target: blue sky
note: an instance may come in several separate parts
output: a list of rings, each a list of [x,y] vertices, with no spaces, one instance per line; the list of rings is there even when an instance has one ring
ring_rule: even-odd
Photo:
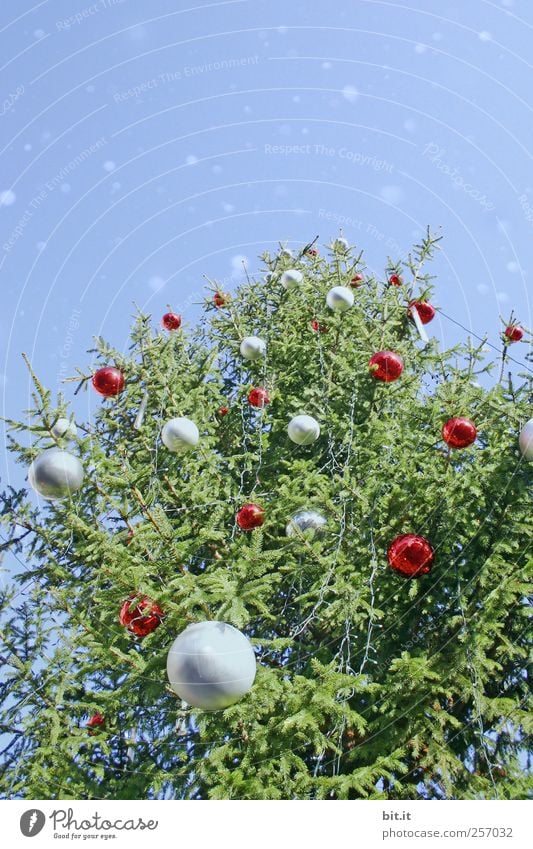
[[[295,249],[318,234],[323,245],[342,228],[347,239],[364,249],[369,267],[381,273],[389,256],[402,257],[428,224],[446,237],[434,269],[438,276],[435,303],[479,336],[486,332],[497,345],[501,314],[515,313],[530,328],[529,273],[533,249],[533,187],[531,179],[532,76],[530,63],[533,9],[526,0],[439,2],[435,0],[340,0],[336,4],[247,0],[207,3],[154,0],[148,6],[131,0],[46,0],[36,3],[20,0],[0,7],[2,101],[0,109],[0,273],[2,288],[0,375],[3,414],[17,418],[28,404],[29,382],[20,354],[27,351],[44,383],[56,393],[65,377],[90,361],[86,351],[96,333],[126,348],[134,301],[159,320],[168,302],[190,322],[198,318],[204,273],[230,287],[242,279],[242,256],[253,273],[260,253],[282,241]],[[465,336],[462,330],[442,317],[431,326],[446,346]],[[20,483],[24,476],[3,450],[0,467],[3,480]],[[88,418],[100,399],[89,392],[75,401],[79,417]],[[512,356],[524,361],[525,344],[514,346]]]

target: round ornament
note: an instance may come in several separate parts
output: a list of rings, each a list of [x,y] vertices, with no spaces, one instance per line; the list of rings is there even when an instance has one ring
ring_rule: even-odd
[[[175,313],[169,312],[164,314],[161,320],[162,327],[169,332],[178,330],[180,328],[182,320],[180,315]]]
[[[422,536],[411,534],[402,534],[395,538],[390,545],[387,553],[389,565],[392,569],[406,577],[416,577],[430,572],[434,559],[434,551],[430,543]]]
[[[121,625],[126,627],[130,632],[139,637],[143,637],[153,632],[161,623],[164,617],[164,612],[157,603],[146,597],[140,597],[133,595],[128,598],[122,605],[119,615],[119,621]]]
[[[389,284],[393,286],[401,286],[403,282],[401,276],[395,273],[394,273],[390,275],[389,280]]]
[[[519,435],[519,445],[522,456],[527,461],[533,461],[533,419],[530,419],[522,428]]]
[[[346,253],[349,249],[349,242],[343,237],[336,237],[333,243],[333,249],[340,253]]]
[[[408,304],[408,312],[410,316],[412,312],[415,308],[421,321],[425,325],[432,321],[435,315],[435,309],[429,302],[413,301]]]
[[[95,390],[101,395],[105,397],[111,397],[119,394],[124,389],[125,383],[125,379],[121,370],[115,367],[108,366],[100,369],[95,372],[92,378],[92,384]]]
[[[504,335],[506,338],[507,343],[512,342],[512,343],[520,341],[523,337],[524,333],[523,329],[518,325],[509,325],[505,330]]]
[[[289,537],[297,537],[303,534],[306,536],[313,536],[321,530],[327,523],[327,519],[319,513],[313,510],[303,509],[294,513],[286,526],[286,535]]]
[[[390,351],[381,351],[373,355],[368,364],[371,371],[371,376],[375,379],[387,383],[392,382],[399,378],[403,370],[403,359],[397,354]]]
[[[183,417],[177,417],[166,422],[161,432],[161,439],[168,450],[174,453],[183,453],[196,447],[199,441],[199,430],[195,423],[190,419]]]
[[[225,306],[229,303],[230,297],[227,293],[216,292],[212,299],[214,304],[217,308],[221,308]]]
[[[315,248],[310,248],[306,251],[306,255],[315,258],[319,255],[319,251]]]
[[[341,286],[335,286],[327,292],[326,302],[328,307],[333,310],[339,312],[344,312],[353,306],[354,300],[353,292],[347,287]]]
[[[222,406],[218,408],[218,415],[222,417],[228,414],[229,410],[229,407],[225,406]]]
[[[89,732],[90,736],[93,736],[95,732],[92,729],[100,727],[105,724],[105,718],[102,714],[97,712],[90,717],[87,723],[87,727],[91,730]]]
[[[328,332],[328,326],[324,323],[320,323],[316,318],[311,321],[311,327],[314,332],[319,333],[324,333]]]
[[[290,269],[283,272],[281,276],[281,283],[286,290],[292,290],[298,288],[302,284],[303,280],[303,274],[299,270],[295,269]]]
[[[250,360],[256,360],[262,357],[266,351],[266,343],[260,338],[256,336],[248,336],[243,339],[240,345],[240,352],[243,358]]]
[[[291,419],[288,426],[288,434],[290,439],[297,445],[308,445],[316,441],[320,435],[320,427],[318,422],[312,416],[305,415],[299,415]]]
[[[442,428],[442,436],[447,445],[453,448],[464,448],[470,446],[475,441],[477,434],[477,430],[473,422],[467,418],[456,417],[450,419],[445,422]]]
[[[242,506],[237,513],[235,518],[237,525],[243,530],[248,531],[259,527],[263,525],[265,512],[261,506],[254,503],[247,503]]]
[[[244,634],[231,625],[216,621],[206,621],[189,625],[174,641],[167,656],[167,673],[171,688],[177,696],[193,707],[209,711],[222,710],[237,702],[251,690],[256,674],[256,662],[253,648]]]
[[[28,478],[30,485],[39,495],[48,500],[56,500],[65,498],[79,490],[83,483],[84,477],[83,466],[77,457],[62,449],[54,447],[42,452],[32,463],[28,471]]]
[[[266,405],[270,403],[270,398],[267,391],[264,388],[258,387],[252,389],[248,394],[247,399],[250,405],[257,408],[262,408]]]
[[[77,435],[77,428],[75,422],[60,416],[51,428],[51,432],[55,438],[75,439]]]
[[[361,286],[364,282],[364,278],[362,274],[357,273],[351,278],[350,282],[350,286],[353,288],[357,288]]]

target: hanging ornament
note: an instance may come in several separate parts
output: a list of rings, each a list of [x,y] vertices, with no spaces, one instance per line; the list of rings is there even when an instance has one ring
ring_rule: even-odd
[[[325,323],[320,323],[316,318],[311,321],[311,327],[314,332],[317,332],[324,333],[328,332],[328,327]]]
[[[309,536],[313,536],[321,530],[327,523],[327,519],[319,513],[313,510],[303,509],[294,513],[286,526],[286,535],[289,537],[297,537],[301,535]]]
[[[77,457],[62,449],[54,447],[42,452],[31,464],[28,471],[28,479],[31,487],[46,500],[56,500],[65,498],[79,490],[83,483],[84,477],[83,466]]]
[[[60,416],[51,428],[51,432],[55,438],[75,439],[77,435],[77,427],[74,421]]]
[[[225,406],[222,406],[218,408],[218,415],[222,417],[226,415],[229,411],[229,407]]]
[[[183,453],[196,447],[199,441],[199,430],[195,423],[190,419],[183,417],[177,417],[167,421],[161,432],[161,439],[168,450],[174,453]]]
[[[505,341],[508,343],[512,343],[520,341],[523,337],[524,333],[523,329],[518,325],[510,325],[505,329],[504,336],[506,337]]]
[[[339,312],[343,312],[349,309],[354,304],[354,297],[353,293],[349,288],[342,286],[335,286],[327,292],[326,302],[328,307],[333,310]]]
[[[434,559],[434,551],[430,543],[422,536],[411,534],[402,534],[395,538],[389,547],[387,555],[390,567],[405,577],[416,577],[430,572]]]
[[[165,614],[158,604],[146,597],[141,597],[132,595],[122,605],[119,615],[119,621],[121,625],[126,627],[129,631],[139,637],[143,637],[153,632],[161,623]]]
[[[332,246],[335,251],[339,253],[346,253],[349,249],[349,242],[343,237],[338,236],[334,241]]]
[[[219,309],[227,305],[230,300],[230,296],[226,293],[218,292],[214,294],[212,301],[218,310]]]
[[[281,276],[281,283],[286,290],[292,290],[298,288],[302,283],[304,278],[302,273],[296,269],[290,269],[283,272]]]
[[[279,253],[279,257],[283,259],[288,259],[292,258],[293,254],[291,250],[287,248],[282,248]]]
[[[240,345],[240,353],[245,359],[252,360],[256,360],[262,357],[266,351],[266,343],[260,338],[256,336],[248,336],[243,339]]]
[[[177,696],[193,707],[209,711],[223,710],[238,701],[252,689],[256,673],[256,663],[254,651],[246,636],[231,625],[216,621],[207,621],[189,625],[176,639],[169,650],[167,660],[167,673],[171,688]]]
[[[92,384],[95,390],[101,395],[105,397],[111,397],[119,394],[124,389],[125,383],[125,379],[121,370],[115,367],[108,366],[100,369],[95,372],[92,378]]]
[[[306,251],[306,255],[315,258],[319,255],[319,251],[315,248],[310,248]]]
[[[270,399],[267,391],[264,388],[258,387],[252,389],[248,394],[247,399],[251,406],[258,408],[262,408],[266,405],[270,403]]]
[[[361,286],[364,282],[364,278],[362,274],[357,273],[351,278],[350,282],[350,286],[353,288],[357,288]]]
[[[265,512],[263,508],[259,505],[254,503],[247,503],[240,508],[235,517],[236,524],[243,530],[248,531],[259,527],[263,525]]]
[[[389,276],[389,284],[392,286],[401,286],[403,283],[401,276],[395,273],[394,273]]]
[[[90,717],[87,723],[87,727],[92,730],[89,730],[89,735],[94,737],[95,731],[91,729],[102,727],[105,723],[105,718],[102,714],[97,712]]]
[[[464,448],[469,446],[475,441],[477,434],[477,430],[473,422],[467,418],[456,417],[450,419],[445,422],[442,428],[442,436],[447,445],[453,448]]]
[[[162,316],[161,323],[163,328],[168,331],[175,331],[179,329],[182,321],[181,316],[175,313],[171,312],[167,312]]]
[[[299,445],[308,445],[316,441],[320,435],[320,427],[317,421],[313,417],[304,414],[292,418],[288,425],[288,434],[290,439],[295,443]]]
[[[436,312],[434,307],[429,302],[421,301],[411,301],[408,306],[408,314],[414,319],[415,312],[419,316],[421,323],[425,325],[431,322],[435,316]]]
[[[371,372],[371,376],[375,379],[387,383],[392,382],[399,378],[403,370],[403,359],[397,354],[390,351],[381,351],[373,355],[370,360],[368,365]]]
[[[519,445],[522,456],[527,461],[533,461],[533,419],[530,419],[522,428],[519,435]]]

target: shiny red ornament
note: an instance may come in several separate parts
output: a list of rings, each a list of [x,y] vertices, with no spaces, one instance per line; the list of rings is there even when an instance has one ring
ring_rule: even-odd
[[[229,296],[225,293],[216,292],[213,297],[213,302],[217,308],[224,307],[229,301]]]
[[[416,577],[430,572],[434,559],[434,551],[428,540],[421,536],[413,534],[402,534],[395,538],[390,545],[387,553],[388,561],[391,568],[405,577]]]
[[[389,280],[389,284],[393,286],[401,286],[403,282],[401,277],[397,274],[395,273],[390,275]]]
[[[247,399],[251,406],[258,408],[262,408],[266,405],[270,403],[270,398],[267,391],[263,388],[259,387],[258,388],[254,388],[248,393]]]
[[[105,397],[111,397],[119,394],[124,389],[125,383],[125,379],[121,370],[115,367],[108,366],[100,369],[95,372],[92,378],[92,384],[95,390],[101,395]]]
[[[105,718],[102,714],[97,712],[90,717],[87,723],[87,727],[90,729],[96,728],[105,725]],[[89,732],[90,736],[93,736],[95,732],[91,730]]]
[[[410,315],[412,311],[415,308],[421,321],[424,325],[432,321],[435,316],[435,309],[429,302],[413,301],[409,303],[408,310]]]
[[[139,597],[134,596],[130,596],[123,604],[120,611],[119,618],[120,624],[124,626],[132,633],[139,637],[143,637],[154,631],[160,624],[164,617],[164,613],[157,603],[148,598],[139,598],[137,605],[133,606],[134,601]]]
[[[308,256],[316,257],[319,253],[317,249],[313,248],[309,248],[306,252]]]
[[[218,408],[218,412],[217,410],[219,416],[225,416],[229,411],[229,407],[225,406],[222,406]]]
[[[175,313],[169,312],[164,314],[162,318],[161,323],[164,329],[168,331],[174,331],[179,329],[182,321],[181,316]]]
[[[243,530],[252,530],[261,526],[264,522],[264,518],[265,510],[260,506],[253,503],[247,503],[240,508],[236,515],[236,524]]]
[[[469,446],[475,441],[477,434],[477,429],[473,422],[467,418],[457,417],[447,420],[444,424],[442,430],[442,436],[444,440],[450,447],[457,448],[464,448]]]
[[[318,332],[323,333],[328,332],[328,328],[326,324],[320,323],[316,318],[311,321],[311,327],[314,332]]]
[[[523,329],[518,325],[510,325],[505,330],[504,334],[508,342],[516,342],[520,341],[523,337],[524,333]]]
[[[375,379],[387,383],[392,382],[399,378],[403,370],[403,359],[397,354],[390,351],[382,351],[373,355],[368,364],[371,371],[371,376]]]
[[[363,283],[364,279],[363,275],[357,273],[351,278],[350,285],[352,288],[356,288],[360,287]]]

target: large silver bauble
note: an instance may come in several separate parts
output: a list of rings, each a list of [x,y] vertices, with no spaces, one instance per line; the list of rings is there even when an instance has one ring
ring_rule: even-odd
[[[313,510],[307,509],[303,509],[294,513],[286,526],[286,535],[289,537],[297,537],[301,535],[309,536],[313,536],[323,528],[327,524],[327,519],[319,513]]]
[[[65,498],[77,491],[82,486],[84,478],[83,466],[77,457],[62,449],[54,447],[46,450],[33,461],[28,472],[28,479],[31,486],[39,495],[48,500],[56,500]]]
[[[183,453],[196,447],[199,441],[199,431],[196,425],[192,420],[182,417],[178,417],[170,420],[165,424],[161,432],[161,439],[169,451],[176,453]]]
[[[529,419],[520,432],[519,437],[519,445],[521,453],[524,459],[528,461],[533,461],[533,419]]]
[[[338,312],[344,312],[354,305],[354,295],[351,289],[343,286],[336,286],[329,290],[326,299],[327,306],[331,309]]]
[[[252,688],[256,673],[256,663],[254,651],[247,637],[231,625],[216,621],[207,621],[189,625],[177,638],[172,645],[167,656],[167,673],[171,688],[179,697],[193,707],[209,711],[221,710],[239,701]]]
[[[320,432],[320,427],[316,419],[308,415],[298,415],[289,421],[288,430],[289,438],[295,443],[299,445],[309,445],[318,439]]]
[[[55,438],[75,439],[77,435],[77,428],[75,422],[69,419],[60,416],[51,428],[51,431]]]
[[[349,242],[343,237],[338,236],[334,241],[332,246],[334,250],[340,253],[346,253],[349,249]]]
[[[298,288],[303,282],[303,274],[299,270],[295,269],[287,269],[281,276],[281,283],[285,289],[289,291]]]
[[[249,336],[242,339],[240,346],[240,353],[245,359],[252,360],[257,360],[265,354],[266,348],[266,342],[257,336]]]

